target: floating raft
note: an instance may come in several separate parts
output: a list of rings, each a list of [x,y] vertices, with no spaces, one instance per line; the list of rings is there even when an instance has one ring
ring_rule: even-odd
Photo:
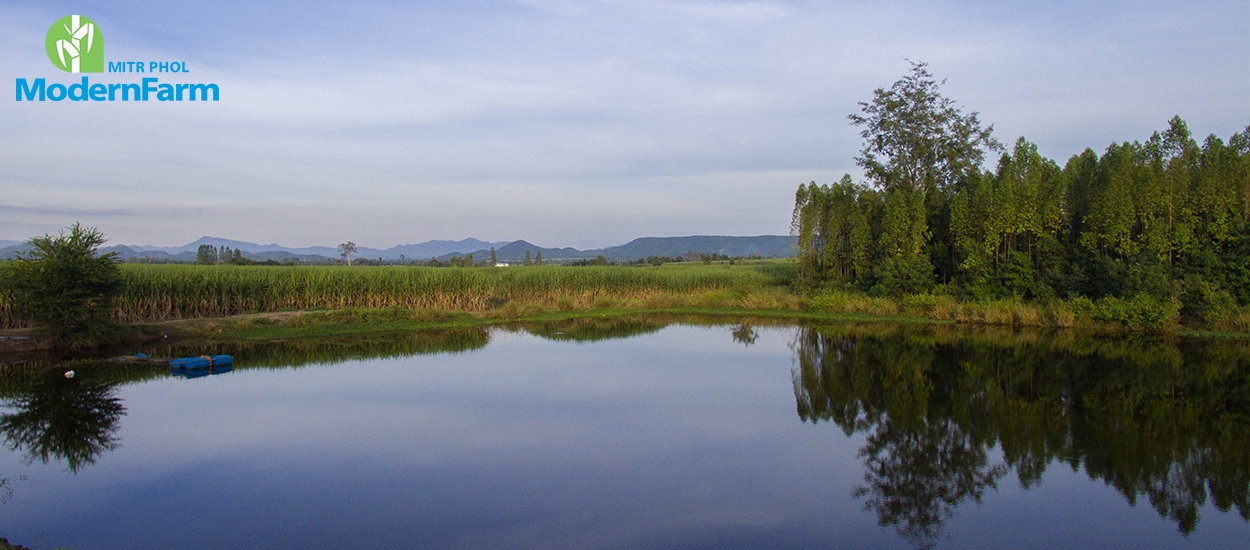
[[[176,359],[153,357],[142,352],[134,355],[118,357],[118,361],[126,363],[135,363],[169,365],[171,369],[171,375],[186,378],[197,378],[205,376],[220,374],[231,371],[233,367],[233,359],[231,355],[220,355],[176,358]]]
[[[206,356],[192,357],[173,359],[170,363],[171,367],[175,369],[191,370],[200,369],[207,369],[213,367],[220,367],[232,365],[233,360],[231,355],[215,355],[213,356]]]
[[[140,353],[130,356],[117,357],[118,361],[130,363],[161,364],[171,366],[171,375],[189,378],[193,378],[224,373],[232,370],[233,360],[232,355],[219,355],[178,358],[174,359],[153,357],[147,354]]]
[[[216,355],[212,356],[205,356],[180,358],[170,361],[172,375],[190,379],[219,374],[231,371],[233,360],[230,355]]]

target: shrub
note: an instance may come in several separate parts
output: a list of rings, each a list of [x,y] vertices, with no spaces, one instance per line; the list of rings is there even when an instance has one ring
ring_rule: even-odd
[[[912,256],[908,257],[887,258],[876,270],[877,280],[870,292],[875,295],[900,296],[907,294],[920,294],[930,292],[934,286],[933,277],[933,266],[925,256]]]
[[[46,235],[27,240],[30,249],[4,265],[0,275],[0,286],[7,292],[12,310],[17,317],[42,325],[48,333],[77,347],[101,343],[110,336],[114,328],[108,317],[114,300],[121,288],[121,275],[113,253],[97,256],[97,249],[104,241],[103,235],[94,228],[84,228],[76,223],[66,231],[62,231],[56,236]]]
[[[1174,298],[1160,299],[1144,292],[1136,295],[1129,299],[1124,299],[1113,297],[1104,298],[1094,303],[1093,317],[1098,320],[1118,322],[1133,328],[1160,328],[1174,323],[1179,315],[1180,309],[1180,303]]]

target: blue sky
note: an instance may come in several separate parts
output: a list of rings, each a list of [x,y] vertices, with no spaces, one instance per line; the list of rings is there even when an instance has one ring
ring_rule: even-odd
[[[74,81],[47,62],[43,37],[54,20],[74,12],[94,19],[106,37],[106,60],[185,61],[191,74],[162,76],[164,82],[216,82],[223,92],[220,103],[29,103],[0,98],[0,239],[22,240],[78,221],[101,228],[113,243],[175,245],[206,235],[291,246],[330,245],[348,240],[373,248],[438,239],[528,240],[544,246],[587,247],[620,244],[638,236],[785,234],[797,184],[859,174],[853,162],[861,139],[845,118],[878,87],[888,86],[908,71],[907,58],[928,62],[947,96],[981,115],[1005,144],[1023,135],[1060,163],[1088,146],[1100,151],[1113,141],[1142,140],[1180,114],[1196,134],[1227,137],[1250,124],[1250,2],[806,2],[520,0],[512,2],[337,3],[319,2],[6,2],[0,5],[0,73],[12,87],[16,78]],[[139,75],[90,75],[98,82],[135,82]]]

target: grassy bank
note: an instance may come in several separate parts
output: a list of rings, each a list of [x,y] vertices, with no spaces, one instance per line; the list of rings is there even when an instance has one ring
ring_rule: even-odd
[[[1032,304],[1017,300],[966,301],[951,296],[924,294],[893,298],[827,290],[806,294],[793,291],[794,265],[786,260],[642,267],[607,266],[591,267],[544,266],[501,268],[195,266],[183,265],[123,265],[125,285],[113,316],[125,325],[121,338],[131,342],[171,335],[207,340],[306,338],[374,334],[421,329],[456,329],[522,321],[540,321],[626,315],[688,314],[839,321],[889,321],[1041,327],[1162,330],[1204,336],[1243,336],[1250,332],[1250,315],[1235,311],[1217,321],[1181,320],[1178,303],[1144,297],[1058,300]],[[21,323],[11,320],[0,298],[0,328],[22,327]],[[35,342],[0,341],[0,350],[39,347]]]
[[[1026,302],[1019,299],[963,300],[947,295],[919,294],[895,298],[870,296],[862,293],[824,290],[814,293],[805,299],[805,309],[814,312],[849,313],[885,317],[921,317],[958,323],[1044,327],[1108,327],[1152,330],[1179,331],[1195,335],[1245,335],[1250,333],[1250,312],[1243,308],[1230,308],[1217,315],[1209,314],[1201,319],[1187,318],[1182,315],[1179,301],[1169,298],[1162,299],[1143,294],[1129,298],[1107,297],[1094,300],[1083,297],[1042,302]]]

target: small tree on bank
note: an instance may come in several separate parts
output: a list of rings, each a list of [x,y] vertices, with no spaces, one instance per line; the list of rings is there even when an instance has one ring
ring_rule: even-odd
[[[43,326],[48,333],[76,347],[96,345],[105,341],[116,330],[108,315],[123,284],[115,253],[96,255],[99,246],[105,242],[103,235],[94,228],[85,228],[76,223],[56,236],[46,235],[27,240],[30,250],[18,254],[17,258],[0,266],[0,287],[8,292],[16,316]]]

